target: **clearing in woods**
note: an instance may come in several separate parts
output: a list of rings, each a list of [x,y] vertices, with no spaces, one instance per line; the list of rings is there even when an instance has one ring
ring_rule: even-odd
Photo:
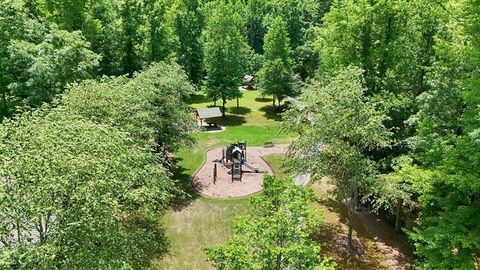
[[[276,145],[289,143],[294,138],[294,134],[280,134],[276,128],[281,118],[274,112],[271,98],[263,98],[258,91],[246,91],[240,101],[240,107],[236,109],[236,102],[232,101],[227,104],[227,116],[220,124],[227,128],[224,132],[212,133],[203,132],[194,134],[196,141],[195,146],[180,150],[176,155],[180,160],[179,165],[181,169],[178,174],[179,179],[191,197],[166,213],[164,221],[166,235],[170,242],[169,253],[154,260],[151,269],[212,269],[211,264],[205,260],[204,247],[224,244],[229,239],[233,220],[246,212],[248,197],[232,199],[215,199],[202,196],[194,190],[191,184],[192,178],[201,167],[209,150],[226,146],[233,142],[247,141],[249,146],[261,147],[266,142],[272,142]],[[346,212],[344,208],[334,201],[326,192],[330,187],[327,181],[312,184],[313,189],[319,197],[316,206],[323,210],[324,222],[319,232],[314,236],[321,243],[323,255],[332,257],[337,263],[337,269],[410,269],[411,253],[403,239],[396,234],[390,226],[386,225],[368,213],[360,215],[355,225],[355,239],[362,248],[361,253],[355,256],[347,256],[342,252],[346,237],[344,221]],[[286,176],[281,168],[283,154],[276,153],[263,157],[276,176]],[[193,108],[204,108],[214,105],[204,95],[195,95],[190,102]]]

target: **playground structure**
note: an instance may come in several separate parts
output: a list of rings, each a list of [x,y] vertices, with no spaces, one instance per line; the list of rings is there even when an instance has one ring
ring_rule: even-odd
[[[217,163],[218,163],[227,168],[230,169],[231,181],[242,181],[244,171],[243,167],[250,168],[251,172],[258,173],[265,173],[258,168],[256,168],[248,163],[247,158],[247,142],[240,142],[229,145],[226,149],[222,149],[222,157]],[[217,165],[216,163],[214,167],[213,179],[214,185],[217,181]]]
[[[223,147],[209,150],[205,155],[205,162],[197,171],[192,180],[192,185],[202,194],[206,196],[218,198],[234,198],[246,196],[257,193],[262,190],[263,176],[266,174],[274,174],[272,170],[265,161],[263,157],[274,154],[285,154],[288,145],[273,145],[257,147],[248,146],[248,149],[246,143],[236,143]],[[237,147],[243,151],[238,151]]]

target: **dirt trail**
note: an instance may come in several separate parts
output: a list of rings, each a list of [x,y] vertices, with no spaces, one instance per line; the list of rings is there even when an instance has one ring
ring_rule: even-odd
[[[377,246],[385,255],[387,268],[390,270],[408,270],[412,269],[413,257],[414,257],[408,245],[403,237],[396,232],[391,226],[385,223],[382,219],[375,215],[367,212],[357,213],[357,216],[362,223],[369,234],[373,237],[376,242]]]

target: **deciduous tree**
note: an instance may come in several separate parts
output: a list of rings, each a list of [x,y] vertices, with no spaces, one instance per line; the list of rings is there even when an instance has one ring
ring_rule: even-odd
[[[238,219],[235,223],[232,239],[224,246],[207,248],[207,258],[213,262],[216,269],[333,269],[333,267],[319,257],[320,246],[309,238],[319,223],[318,216],[311,204],[315,196],[309,188],[294,186],[292,179],[282,180],[267,176],[264,180],[264,190],[262,194],[251,199],[247,216]]]
[[[261,90],[266,94],[271,94],[273,97],[273,104],[275,107],[275,99],[277,99],[278,103],[287,96],[293,94],[293,88],[294,78],[292,68],[290,42],[286,26],[281,17],[276,17],[269,28],[265,38],[265,42],[264,55],[265,59],[262,67],[258,74]]]
[[[296,132],[300,135],[292,144],[289,149],[289,168],[298,173],[311,172],[316,178],[330,176],[336,187],[335,192],[337,199],[348,208],[348,243],[352,246],[353,221],[360,192],[366,192],[369,188],[369,184],[376,174],[375,165],[371,159],[364,154],[366,150],[388,146],[390,132],[385,128],[383,123],[387,118],[382,112],[377,110],[375,104],[365,96],[366,89],[364,88],[360,69],[349,67],[330,77],[322,78],[313,81],[304,89],[301,98],[302,103],[298,106],[291,108],[286,114],[285,129]]]
[[[228,100],[239,97],[241,94],[239,87],[243,79],[246,68],[246,58],[248,51],[248,47],[244,33],[244,20],[236,9],[236,5],[229,1],[216,1],[209,3],[208,8],[211,12],[207,20],[204,35],[204,46],[205,54],[204,63],[207,75],[205,85],[208,96],[215,100],[222,100],[223,115],[225,116],[225,105]]]

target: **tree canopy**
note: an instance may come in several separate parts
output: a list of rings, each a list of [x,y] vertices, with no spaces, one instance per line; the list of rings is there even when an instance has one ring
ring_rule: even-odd
[[[216,269],[301,269],[334,269],[326,260],[322,261],[318,255],[320,246],[309,238],[319,224],[319,213],[315,211],[311,204],[314,198],[312,191],[308,188],[294,186],[292,179],[276,179],[267,175],[263,184],[264,190],[262,194],[250,200],[249,211],[246,216],[238,219],[235,223],[233,230],[233,237],[226,245],[207,249],[207,258],[213,262]]]
[[[0,230],[0,267],[9,269],[91,269],[100,267],[104,269],[136,269],[148,266],[148,257],[151,252],[164,250],[166,244],[162,231],[157,227],[155,215],[166,209],[172,199],[181,193],[172,178],[166,163],[169,151],[186,142],[189,128],[193,121],[183,99],[190,94],[191,88],[186,75],[175,65],[160,63],[130,79],[123,77],[106,79],[100,82],[89,81],[73,86],[62,98],[55,101],[54,107],[45,105],[36,110],[23,113],[0,125],[0,211],[1,215]],[[152,151],[157,144],[167,150]]]

